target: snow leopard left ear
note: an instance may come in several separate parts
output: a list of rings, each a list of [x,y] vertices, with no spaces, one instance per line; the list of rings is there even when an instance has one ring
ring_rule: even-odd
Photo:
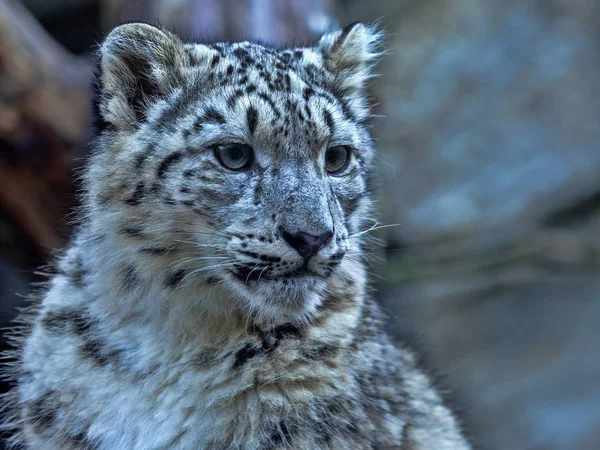
[[[381,33],[373,26],[368,26],[357,21],[343,29],[326,34],[319,41],[318,48],[322,53],[326,69],[334,73],[337,88],[341,90],[343,94],[354,95],[362,91],[367,81],[371,76],[371,69],[378,55],[377,49],[381,41]]]
[[[110,124],[117,128],[127,128],[145,120],[148,107],[158,99],[169,94],[173,89],[182,84],[182,75],[180,69],[187,56],[180,40],[169,32],[144,23],[130,23],[116,27],[107,37],[100,49],[100,72],[98,80],[98,113],[105,124]]]

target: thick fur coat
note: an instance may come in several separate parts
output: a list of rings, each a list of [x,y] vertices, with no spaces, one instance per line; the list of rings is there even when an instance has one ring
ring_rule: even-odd
[[[383,331],[378,306],[368,297],[363,240],[371,219],[370,174],[375,150],[365,122],[369,115],[364,89],[380,37],[372,27],[358,24],[327,34],[313,47],[276,50],[252,43],[185,44],[172,34],[149,25],[138,23],[117,27],[101,46],[94,153],[86,169],[81,226],[61,260],[22,344],[14,374],[18,385],[11,397],[13,416],[8,426],[16,429],[15,443],[27,449],[62,450],[72,449],[125,450],[176,449],[382,449],[469,450],[453,414],[445,405],[409,349],[392,344]]]

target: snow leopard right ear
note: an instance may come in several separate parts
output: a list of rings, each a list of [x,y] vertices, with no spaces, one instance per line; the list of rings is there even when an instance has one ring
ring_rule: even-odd
[[[106,38],[100,49],[100,71],[98,78],[97,114],[105,125],[111,125],[117,129],[133,127],[146,119],[147,108],[157,99],[166,95],[183,82],[180,67],[186,56],[183,44],[177,37],[170,33],[144,23],[131,23],[116,27]]]

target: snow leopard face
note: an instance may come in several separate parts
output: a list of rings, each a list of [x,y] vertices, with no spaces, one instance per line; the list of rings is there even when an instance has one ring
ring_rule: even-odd
[[[251,43],[184,44],[171,34],[145,24],[128,24],[115,29],[102,44],[97,104],[98,128],[97,149],[87,174],[89,217],[97,229],[113,230],[121,245],[132,253],[133,266],[164,267],[164,287],[173,290],[190,283],[219,283],[257,315],[298,317],[316,311],[331,278],[348,276],[346,266],[358,257],[360,241],[357,235],[368,217],[370,204],[368,178],[373,152],[371,139],[364,125],[368,112],[363,90],[378,37],[374,31],[360,23],[324,36],[315,47],[275,50]],[[156,259],[170,262],[162,266]]]

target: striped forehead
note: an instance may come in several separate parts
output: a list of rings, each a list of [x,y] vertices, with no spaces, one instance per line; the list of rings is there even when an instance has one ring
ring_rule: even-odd
[[[159,127],[182,134],[186,140],[217,141],[224,139],[240,138],[258,144],[266,150],[273,150],[279,153],[292,140],[296,151],[302,148],[317,150],[335,133],[339,134],[352,128],[350,119],[342,101],[318,83],[322,75],[317,67],[318,57],[311,49],[288,50],[279,52],[252,44],[244,43],[234,47],[214,45],[212,53],[204,60],[210,67],[208,75],[201,64],[191,77],[189,83],[178,95],[177,99],[161,112],[154,123]],[[348,140],[352,136],[339,136]]]

